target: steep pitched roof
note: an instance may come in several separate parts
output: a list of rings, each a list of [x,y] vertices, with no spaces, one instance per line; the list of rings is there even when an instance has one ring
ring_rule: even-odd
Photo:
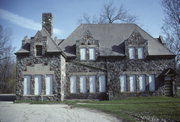
[[[123,42],[129,38],[131,34],[135,31],[137,31],[141,34],[144,39],[148,40],[148,54],[153,56],[154,55],[175,55],[171,52],[158,41],[151,36],[138,26],[135,24],[82,24],[72,32],[70,36],[62,42],[59,46],[65,53],[68,56],[76,55],[74,54],[76,53],[68,50],[73,50],[69,47],[72,47],[73,48],[77,40],[81,39],[83,36],[83,32],[86,32],[84,31],[88,30],[91,32],[94,39],[99,40],[100,46],[100,55],[105,56],[121,56],[125,53],[124,52],[122,48]]]
[[[61,50],[54,41],[51,37],[50,35],[45,28],[41,28],[43,29],[40,31],[42,35],[42,36],[46,36],[47,38],[47,52],[60,52]]]
[[[54,41],[51,37],[49,33],[47,32],[45,28],[43,28],[35,34],[34,38],[43,37],[47,37],[47,52],[61,52],[61,50]],[[29,53],[30,51],[30,43],[31,39],[27,39],[25,43],[27,43],[25,45],[20,48],[22,49],[19,49],[16,53],[16,54],[23,53]]]

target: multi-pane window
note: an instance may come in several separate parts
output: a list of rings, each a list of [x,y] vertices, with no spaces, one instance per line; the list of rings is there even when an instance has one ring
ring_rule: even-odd
[[[135,59],[135,48],[133,47],[131,47],[127,50],[130,50],[128,51],[129,53],[129,59]]]
[[[80,48],[80,60],[86,60],[86,48]]]
[[[96,92],[95,81],[95,76],[89,76],[89,81],[90,89],[90,93],[95,93]]]
[[[35,86],[34,91],[35,96],[36,95],[40,95],[41,93],[41,80],[42,80],[40,75],[36,75],[35,78],[35,84],[34,88]]]
[[[143,91],[141,92],[145,91],[145,75],[139,75],[138,80],[139,78],[139,91]]]
[[[144,59],[144,48],[142,47],[138,47],[140,48],[137,48],[138,55],[138,59]]]
[[[82,93],[86,93],[86,77],[84,76],[80,76],[80,92]]]
[[[24,82],[23,87],[24,85],[23,94],[26,95],[30,95],[31,86],[30,88],[31,84],[31,77],[29,76],[24,76]]]
[[[76,93],[77,92],[76,89],[76,76],[71,76],[70,79],[70,93]]]
[[[133,92],[136,90],[136,82],[135,75],[131,75],[129,76],[130,84],[130,91]]]
[[[129,55],[129,59],[144,59],[144,48],[142,47],[134,48],[136,47],[129,47],[128,50]],[[136,53],[137,53],[137,54],[136,55]]]
[[[89,48],[89,60],[95,60],[95,48]]]
[[[155,91],[155,75],[149,75],[149,91]]]
[[[99,75],[99,92],[105,92],[106,90],[106,86],[105,75],[101,75],[100,77]]]
[[[36,56],[42,56],[42,46],[40,45],[36,45]]]
[[[138,91],[143,92],[146,90],[146,75],[142,74],[141,75],[137,75],[138,76],[136,80],[136,75],[132,75],[128,75],[126,79],[126,75],[121,75],[119,76],[120,84],[120,91],[122,92],[126,92],[129,84],[129,89],[130,87],[129,91],[132,92]],[[155,91],[155,75],[149,75],[148,79],[147,79],[149,82],[149,91]],[[129,77],[129,82],[127,82],[127,80]]]
[[[46,95],[50,95],[53,94],[53,75],[46,75],[45,79],[46,85],[45,83],[46,87]]]
[[[120,75],[119,80],[120,78],[120,90],[121,92],[125,92],[126,90],[126,75]]]

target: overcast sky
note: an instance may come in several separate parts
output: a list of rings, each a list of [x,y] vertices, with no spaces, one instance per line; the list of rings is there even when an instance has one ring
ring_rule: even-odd
[[[41,18],[43,12],[50,12],[53,14],[53,18],[54,36],[57,36],[59,38],[65,38],[70,35],[73,31],[78,25],[78,19],[81,18],[84,13],[91,15],[98,15],[102,8],[103,4],[107,3],[109,0],[0,0],[0,24],[4,27],[10,29],[12,33],[11,40],[12,38],[12,43],[16,48],[17,51],[20,48],[22,39],[27,35],[29,37],[34,36],[37,31],[41,29]],[[162,34],[161,27],[163,23],[163,12],[161,2],[160,0],[111,0],[117,7],[123,4],[124,7],[129,10],[129,13],[138,17],[138,22],[137,20],[138,25],[154,37],[157,37]]]

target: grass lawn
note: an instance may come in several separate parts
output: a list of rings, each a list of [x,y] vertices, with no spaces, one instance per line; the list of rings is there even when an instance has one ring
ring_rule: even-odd
[[[180,89],[177,89],[177,96],[179,96],[180,98]]]
[[[167,97],[161,96],[156,97],[158,96],[155,97],[138,97],[123,99],[119,100],[103,101],[82,101],[68,100],[63,102],[57,101],[52,102],[48,101],[26,101],[20,100],[15,102],[17,103],[21,103],[24,102],[34,104],[46,104],[63,103],[75,106],[76,107],[82,107],[99,110],[104,112],[109,113],[124,120],[131,121],[135,121],[144,120],[145,121],[152,120],[147,118],[153,118],[151,117],[162,119],[166,119],[170,121],[174,120],[176,121],[180,121],[180,98]]]
[[[153,117],[161,119],[173,120],[180,121],[180,98],[164,97],[137,97],[135,98],[129,98],[120,100],[104,101],[88,101],[82,102],[86,104],[75,104],[75,106],[88,108],[95,109],[109,113],[110,113],[125,120],[132,121],[136,121],[146,118],[147,121],[147,118]]]

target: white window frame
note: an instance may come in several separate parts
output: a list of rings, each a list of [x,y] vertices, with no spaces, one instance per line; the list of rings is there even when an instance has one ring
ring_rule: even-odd
[[[34,95],[41,95],[42,87],[42,76],[40,75],[35,75],[34,80],[35,81],[34,88]],[[38,81],[38,79],[39,79],[39,80]]]
[[[87,92],[86,83],[86,77],[85,76],[81,76],[79,77],[80,81],[80,93],[86,93]]]
[[[86,56],[87,52],[86,54],[86,48],[80,48],[80,60],[83,60],[81,61],[86,60]]]
[[[53,93],[53,75],[51,74],[47,74],[45,77],[45,83],[46,91],[46,95],[52,95]]]
[[[130,88],[130,92],[135,92],[136,90],[136,76],[134,75],[129,75],[129,82]]]
[[[128,50],[129,55],[129,59],[135,59],[136,55],[135,57],[135,47],[129,47]]]
[[[144,59],[144,48],[142,47],[138,47],[137,49],[138,55],[138,59]]]
[[[95,52],[95,48],[91,48],[93,47],[89,48],[89,60],[95,60],[96,57]]]
[[[99,78],[99,92],[106,92],[106,80],[105,75],[100,75]]]
[[[71,76],[70,79],[70,93],[77,93],[77,86],[76,83],[77,85],[77,80],[76,76]]]
[[[30,95],[31,93],[31,76],[30,75],[26,75],[24,76],[23,87],[23,95]]]
[[[126,92],[127,88],[126,87],[126,81],[127,83],[126,79],[126,75],[121,75],[119,76],[120,84],[120,91],[122,92]]]
[[[89,76],[89,84],[90,90],[89,88],[90,93],[95,93],[96,91],[96,77],[94,76]]]
[[[153,91],[151,92],[155,91],[155,75],[153,74],[151,75],[149,75],[149,91]]]
[[[143,73],[141,76],[140,74],[138,78],[139,82],[139,91],[144,92],[146,89],[146,77]]]

